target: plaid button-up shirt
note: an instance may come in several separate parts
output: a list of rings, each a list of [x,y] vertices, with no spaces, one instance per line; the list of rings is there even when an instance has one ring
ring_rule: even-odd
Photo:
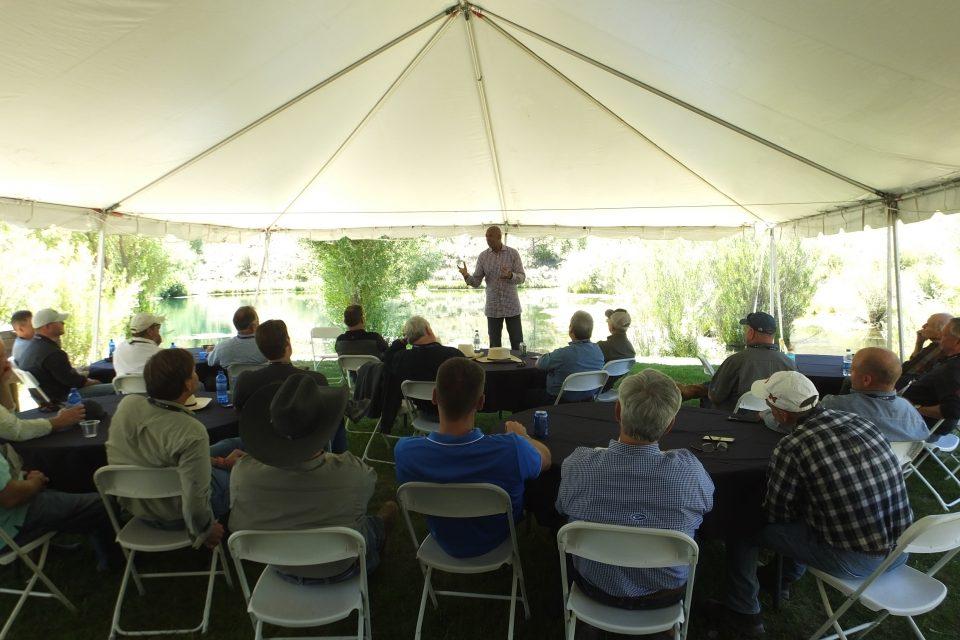
[[[486,278],[486,293],[485,316],[492,318],[507,318],[520,315],[521,309],[516,286],[524,282],[525,275],[519,254],[515,249],[504,245],[499,253],[488,248],[479,255],[473,274],[466,277],[466,283],[473,287],[479,287],[482,281]],[[502,268],[507,268],[512,274],[510,279],[501,279]]]
[[[813,529],[820,541],[834,548],[876,555],[888,553],[896,544],[899,537],[910,525],[913,518],[900,466],[886,439],[871,422],[852,414],[818,407],[779,442],[770,459],[765,505],[771,522],[804,522]]]

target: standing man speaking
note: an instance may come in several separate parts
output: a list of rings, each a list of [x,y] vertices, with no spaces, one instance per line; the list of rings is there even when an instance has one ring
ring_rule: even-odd
[[[489,342],[490,347],[501,347],[502,326],[505,319],[512,349],[517,350],[523,339],[522,327],[520,317],[521,309],[517,292],[517,286],[525,281],[525,275],[519,254],[515,249],[505,246],[502,241],[502,233],[498,226],[490,226],[485,235],[488,248],[479,255],[476,267],[472,276],[468,272],[465,261],[461,263],[458,268],[466,283],[475,288],[480,286],[482,280],[486,278],[486,296],[485,313],[487,317]]]

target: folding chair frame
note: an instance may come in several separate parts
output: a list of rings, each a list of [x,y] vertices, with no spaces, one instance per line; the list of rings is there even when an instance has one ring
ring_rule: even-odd
[[[315,371],[319,371],[319,367],[322,362],[326,360],[337,360],[339,356],[335,353],[325,353],[321,352],[318,357],[315,344],[317,340],[323,341],[336,339],[340,332],[340,328],[329,326],[322,327],[318,326],[311,328],[310,334],[310,340],[312,359]]]
[[[943,435],[939,441],[925,441],[922,448],[913,458],[904,465],[904,474],[906,478],[913,473],[929,489],[944,511],[949,511],[960,503],[960,497],[948,502],[924,475],[920,470],[920,466],[929,458],[945,472],[945,479],[951,479],[960,489],[960,479],[956,474],[960,466],[952,471],[940,457],[941,453],[947,455],[955,462],[960,462],[954,454],[960,444],[960,440],[954,434]],[[943,423],[942,419],[931,429],[932,433]],[[944,446],[943,439],[950,438],[949,446]]]
[[[114,473],[119,470],[144,470],[144,467],[117,465],[108,465],[97,470],[94,475],[94,481],[126,559],[126,563],[111,623],[110,639],[114,640],[117,635],[144,636],[171,634],[206,633],[208,628],[215,577],[222,574],[229,588],[233,586],[222,544],[212,551],[209,571],[193,572],[174,572],[140,573],[135,568],[136,550],[125,547],[120,540],[122,528],[110,496],[118,494],[103,491],[98,478],[105,473]],[[142,578],[172,578],[175,577],[207,577],[207,586],[202,622],[193,628],[131,631],[122,629],[119,623],[123,602],[130,579],[132,578],[140,595],[145,594]],[[145,499],[156,498],[181,497],[181,491],[174,492],[158,491],[156,495],[136,497]],[[176,475],[176,468],[147,470],[151,471],[166,471]],[[181,548],[186,548],[192,545],[187,541]],[[145,551],[145,553],[162,553],[151,551]],[[175,480],[179,486],[179,477]]]
[[[379,362],[379,358],[375,356],[359,355],[351,355],[338,356],[337,361],[341,372],[342,378],[351,394],[353,393],[353,383],[350,375],[355,372],[361,367],[345,366],[345,362],[349,362],[354,359],[361,366],[369,362]],[[351,428],[352,421],[345,415],[345,428],[348,433],[361,434],[370,434],[374,432],[372,431]]]
[[[560,391],[553,405],[558,405],[565,392],[589,391],[590,390],[570,389],[567,386],[568,381],[590,375],[596,375],[603,374],[599,387],[592,389],[594,393],[590,401],[595,401],[601,392],[606,383],[609,378],[609,373],[605,370],[601,369],[596,371],[579,372],[570,374],[565,378]]]
[[[7,619],[0,633],[0,640],[5,640],[15,620],[29,597],[54,598],[61,602],[70,612],[77,613],[77,609],[43,571],[48,554],[50,542],[57,532],[49,532],[24,545],[19,545],[5,532],[0,529],[0,541],[7,545],[8,549],[0,555],[0,564],[11,564],[19,559],[31,570],[32,574],[23,589],[0,588],[0,593],[20,596],[16,604]],[[39,579],[50,591],[47,592],[33,590]],[[32,560],[29,554],[39,549],[39,556],[36,562]]]

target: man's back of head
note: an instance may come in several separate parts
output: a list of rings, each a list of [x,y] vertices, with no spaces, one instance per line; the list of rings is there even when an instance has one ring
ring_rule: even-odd
[[[287,356],[287,347],[291,344],[287,327],[283,320],[271,319],[259,325],[255,333],[255,342],[261,353],[271,362],[284,360]]]
[[[184,349],[161,349],[147,361],[143,371],[144,380],[148,396],[155,399],[169,401],[176,401],[187,393],[187,382],[192,379],[195,369],[195,363],[192,354]]]
[[[859,350],[854,356],[851,371],[851,388],[857,391],[879,391],[886,392],[893,391],[896,382],[900,377],[902,369],[900,361],[896,354],[888,349],[877,347],[868,347]]]
[[[593,329],[593,319],[591,315],[585,311],[579,310],[572,315],[570,322],[570,334],[573,339],[578,340],[588,340],[591,338]]]
[[[235,312],[233,318],[233,324],[239,333],[249,333],[256,328],[258,321],[258,316],[254,306],[240,306]]]
[[[442,363],[437,371],[435,399],[439,409],[441,432],[453,423],[469,422],[467,429],[472,428],[473,417],[480,405],[483,394],[485,379],[485,372],[481,366],[467,358],[451,358]]]
[[[679,410],[682,401],[680,392],[675,383],[667,376],[653,369],[645,369],[638,373],[626,377],[620,385],[618,396],[621,436],[637,443],[650,443],[658,441],[671,425]]]
[[[421,316],[411,316],[405,323],[403,329],[403,334],[408,344],[413,344],[419,340],[427,336],[431,333],[431,328],[428,322]]]
[[[345,308],[343,319],[344,319],[344,323],[348,328],[361,327],[364,322],[364,317],[363,306],[354,304]]]

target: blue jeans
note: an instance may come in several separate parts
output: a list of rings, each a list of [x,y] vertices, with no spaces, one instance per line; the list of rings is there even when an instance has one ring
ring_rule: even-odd
[[[380,550],[386,539],[385,524],[382,518],[376,515],[366,515],[361,519],[359,531],[364,538],[366,550],[365,557],[367,575],[372,574],[379,564],[380,560]],[[341,582],[351,578],[359,573],[359,561],[338,574],[323,578],[317,577],[305,577],[277,570],[277,575],[288,582],[304,585],[329,584]],[[294,571],[297,567],[282,567],[289,570]],[[311,565],[315,567],[322,565]]]
[[[88,534],[99,565],[105,569],[108,565],[110,549],[116,547],[114,540],[115,535],[100,497],[97,493],[72,494],[51,490],[45,490],[35,495],[28,504],[24,522],[14,540],[20,545],[26,544],[50,531]]]
[[[102,383],[78,388],[78,392],[81,398],[90,398],[116,395],[116,391],[112,384]]]
[[[219,521],[223,520],[230,509],[230,470],[211,467],[211,485],[210,504],[214,515]],[[238,449],[244,450],[244,445],[240,437],[223,439],[210,447],[210,457],[224,457],[229,455],[233,450]]]
[[[783,580],[788,583],[800,578],[808,565],[839,578],[863,578],[871,574],[885,559],[886,555],[877,556],[834,548],[818,541],[812,529],[804,523],[769,524],[753,537],[727,542],[726,555],[727,586],[724,604],[731,610],[746,614],[759,614],[759,584],[756,573],[758,556],[761,547],[768,548],[794,562],[784,562]],[[888,571],[896,568],[906,562],[908,555],[904,553],[889,567]]]

